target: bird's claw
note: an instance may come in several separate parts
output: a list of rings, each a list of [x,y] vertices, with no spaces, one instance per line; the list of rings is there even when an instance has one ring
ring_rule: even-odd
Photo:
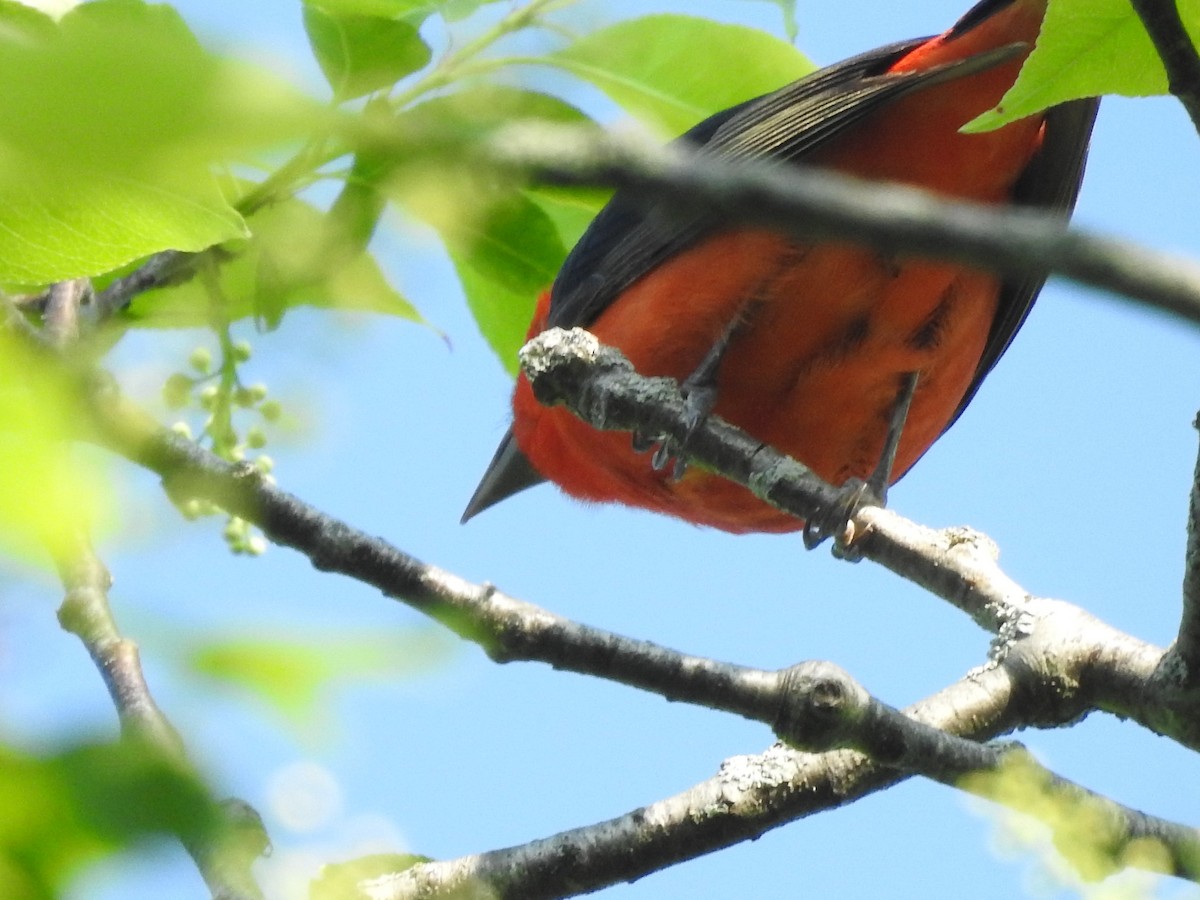
[[[632,437],[632,448],[635,453],[643,453],[653,449],[651,464],[655,471],[666,471],[670,466],[672,479],[678,481],[686,473],[687,463],[683,456],[694,435],[705,422],[715,406],[717,392],[714,387],[692,382],[689,378],[680,386],[684,402],[683,416],[686,430],[683,440],[678,444],[663,436],[654,437],[635,431]]]
[[[860,510],[868,506],[884,506],[884,501],[868,483],[859,479],[852,479],[839,488],[838,498],[829,508],[807,520],[802,530],[802,539],[807,550],[813,550],[829,538],[834,538],[833,556],[851,562],[857,562],[863,559],[853,525],[853,520]]]

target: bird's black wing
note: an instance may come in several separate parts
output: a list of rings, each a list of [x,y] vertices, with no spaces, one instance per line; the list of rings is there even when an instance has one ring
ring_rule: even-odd
[[[1082,180],[1090,137],[1099,104],[1099,98],[1088,98],[1063,104],[1046,111],[1042,144],[1015,185],[1012,200],[1014,206],[1060,214],[1065,221],[1074,208]],[[953,425],[974,397],[981,384],[1006,350],[1028,315],[1046,279],[1046,275],[1033,275],[1017,280],[1007,280],[1002,283],[997,312],[974,377],[947,428]]]

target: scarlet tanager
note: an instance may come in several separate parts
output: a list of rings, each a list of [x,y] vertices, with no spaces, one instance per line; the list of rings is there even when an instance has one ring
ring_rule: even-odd
[[[876,473],[906,385],[912,398],[885,484],[902,476],[961,414],[1027,317],[1044,277],[1004,278],[962,265],[887,254],[841,242],[802,242],[783,234],[702,215],[681,221],[618,191],[572,250],[551,289],[539,299],[529,336],[551,327],[584,327],[628,357],[639,373],[688,381],[708,358],[716,414],[805,464],[835,486]],[[678,139],[701,153],[728,160],[757,158],[915,186],[950,197],[1069,215],[1076,201],[1098,100],[1075,100],[986,133],[960,134],[962,125],[995,106],[1012,83],[1038,35],[1047,0],[982,0],[946,32],[869,51],[710,117]],[[679,476],[633,446],[629,434],[596,431],[563,409],[540,406],[522,375],[513,398],[514,419],[463,518],[545,479],[581,499],[629,504],[732,532],[786,532],[805,525],[716,474],[693,467]]]

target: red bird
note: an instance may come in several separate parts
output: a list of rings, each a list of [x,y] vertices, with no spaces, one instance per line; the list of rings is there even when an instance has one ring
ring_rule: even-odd
[[[541,297],[528,335],[550,328],[581,326],[624,353],[640,373],[714,388],[714,413],[803,463],[834,486],[884,471],[883,486],[900,478],[962,413],[1027,316],[1045,278],[1006,279],[958,264],[891,255],[845,243],[806,243],[776,232],[700,216],[690,221],[660,214],[619,190],[573,249],[550,291]],[[1077,100],[984,134],[960,134],[962,125],[995,106],[1015,78],[1039,32],[1047,0],[982,0],[946,33],[874,49],[699,123],[679,140],[706,154],[725,159],[761,158],[916,186],[954,198],[1068,214],[1075,204],[1098,100]],[[741,486],[694,466],[680,477],[634,448],[628,434],[596,431],[563,409],[540,406],[522,375],[513,398],[514,419],[462,520],[546,478],[578,498],[642,507],[732,532],[781,532],[801,529],[805,523],[760,501]],[[894,461],[886,459],[885,441],[909,399]]]

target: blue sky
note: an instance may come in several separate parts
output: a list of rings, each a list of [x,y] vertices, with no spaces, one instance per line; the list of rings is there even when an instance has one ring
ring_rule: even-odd
[[[120,622],[139,643],[156,695],[221,793],[241,795],[265,813],[278,850],[264,868],[277,896],[288,897],[307,861],[396,848],[444,858],[527,841],[625,812],[712,776],[725,757],[764,750],[773,739],[763,727],[535,664],[494,665],[475,647],[455,644],[413,611],[349,581],[322,574],[292,552],[273,547],[261,560],[229,557],[215,521],[184,524],[147,474],[117,465],[134,498],[100,551],[116,575],[113,599]],[[248,377],[266,382],[303,426],[298,436],[271,447],[281,486],[430,562],[584,622],[694,653],[769,669],[816,657],[838,662],[889,704],[904,706],[983,663],[989,638],[953,609],[871,564],[851,566],[803,549],[797,536],[732,537],[639,512],[582,506],[543,486],[459,526],[459,515],[506,424],[509,381],[475,330],[447,262],[427,235],[397,222],[377,243],[385,267],[447,339],[406,322],[295,313],[278,332],[257,337]],[[1054,280],[1010,351],[961,420],[893,492],[893,508],[928,525],[970,524],[996,539],[1007,571],[1032,592],[1067,599],[1143,639],[1169,643],[1176,623],[1186,508],[1197,438],[1190,424],[1200,403],[1197,335],[1183,325],[1093,292]],[[1046,881],[1037,855],[1018,851],[993,810],[943,787],[914,781],[841,810],[780,828],[761,839],[601,893],[613,900],[649,898],[953,897],[1075,896]],[[1173,102],[1108,100],[1102,108],[1076,221],[1091,228],[1198,257],[1196,135]],[[112,734],[115,720],[99,679],[76,642],[56,629],[57,587],[49,577],[13,567],[0,581],[0,723],[10,738],[38,747],[73,734]],[[189,641],[229,633],[319,638],[340,631],[396,636],[399,654],[421,647],[415,670],[334,685],[300,726],[245,694],[203,683],[178,662]],[[1200,799],[1194,756],[1132,725],[1097,715],[1073,729],[1025,733],[1020,737],[1054,769],[1135,807],[1193,824]],[[800,47],[825,64],[882,43],[941,30],[965,10],[949,0],[892,3],[849,0],[834,4],[800,3]],[[176,5],[210,43],[259,60],[319,91],[295,2],[239,3],[192,0]],[[180,850],[167,844],[88,874],[75,898],[204,897],[203,887]],[[113,362],[131,390],[148,397],[203,335],[153,335],[124,340]],[[669,8],[782,31],[775,6],[727,0],[697,4],[583,3],[575,21],[584,24]],[[587,91],[577,95],[610,122],[618,113]],[[1197,896],[1164,882],[1161,896]]]

